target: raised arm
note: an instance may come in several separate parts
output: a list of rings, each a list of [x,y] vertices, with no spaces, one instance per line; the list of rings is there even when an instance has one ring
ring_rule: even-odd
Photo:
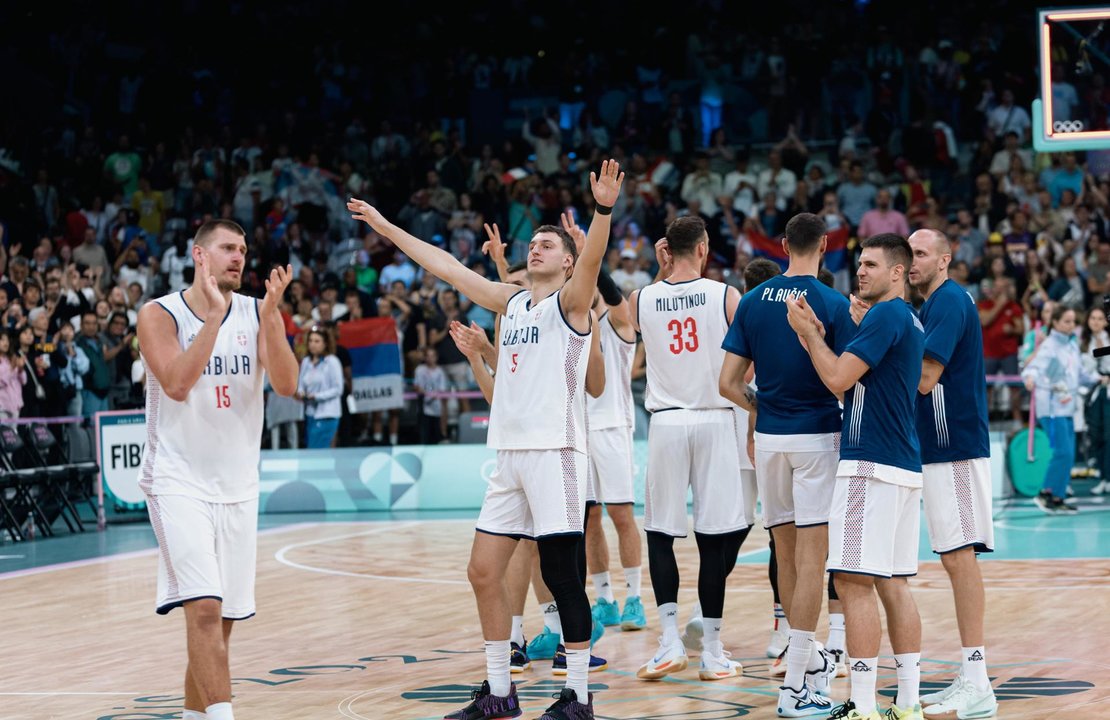
[[[570,323],[582,327],[587,324],[587,314],[592,303],[599,270],[610,238],[612,208],[618,198],[624,178],[616,161],[608,160],[603,162],[599,176],[591,171],[590,180],[596,205],[596,209],[587,234],[585,247],[577,261],[572,275],[560,296],[560,301]]]
[[[353,218],[364,221],[377,232],[390,240],[410,258],[427,271],[440,278],[483,307],[497,313],[504,313],[507,302],[519,289],[515,286],[491,281],[472,271],[447,252],[417,238],[385,219],[377,209],[364,201],[352,199],[347,204]]]
[[[597,283],[597,289],[602,300],[608,308],[609,320],[619,336],[629,342],[635,342],[636,330],[632,323],[632,318],[629,303],[606,270],[599,268]],[[572,214],[568,211],[564,211],[561,216],[562,226],[573,237],[580,253],[585,246],[586,240],[586,234],[575,222]]]
[[[278,267],[271,270],[270,276],[265,281],[266,293],[259,307],[259,319],[260,323],[258,347],[259,357],[263,367],[269,375],[270,384],[278,395],[289,397],[295,393],[298,387],[299,367],[295,356],[286,338],[284,321],[280,313],[281,300],[285,291],[292,279],[292,267],[288,265],[284,268]]]

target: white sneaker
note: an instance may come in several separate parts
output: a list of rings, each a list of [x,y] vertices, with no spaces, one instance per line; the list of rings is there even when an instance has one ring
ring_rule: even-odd
[[[817,694],[808,687],[804,685],[800,691],[784,686],[780,688],[777,706],[777,716],[785,718],[795,718],[828,714],[832,708],[832,702],[827,698]]]
[[[807,670],[805,674],[805,684],[817,694],[827,696],[830,694],[830,690],[831,682],[836,673],[836,666],[833,657],[821,647],[819,643],[816,643],[816,648],[823,663],[822,668],[815,670]]]
[[[655,655],[637,671],[637,678],[649,680],[658,680],[669,674],[680,672],[688,667],[688,659],[683,642],[677,641],[667,645],[660,636],[660,645]]]
[[[941,690],[926,694],[920,695],[920,704],[924,707],[944,702],[957,691],[960,680],[962,676],[958,675],[954,679],[951,684]]]
[[[1106,480],[1100,480],[1090,491],[1091,494],[1097,496],[1110,491],[1110,483]]]
[[[782,629],[776,629],[772,631],[768,645],[766,649],[766,656],[769,658],[776,658],[785,651],[789,638],[788,630]]]
[[[701,642],[703,635],[703,618],[699,615],[695,615],[687,621],[681,640],[686,649],[690,651],[698,651],[701,647]]]
[[[961,676],[956,681],[953,685],[953,691],[944,701],[930,705],[924,709],[924,716],[930,719],[955,713],[957,720],[974,720],[991,717],[996,714],[998,707],[993,688],[989,687],[984,690],[978,688]]]
[[[743,670],[741,663],[731,660],[731,653],[724,650],[722,643],[718,642],[712,647],[703,649],[701,654],[699,672],[699,679],[704,680],[719,680],[740,675]]]

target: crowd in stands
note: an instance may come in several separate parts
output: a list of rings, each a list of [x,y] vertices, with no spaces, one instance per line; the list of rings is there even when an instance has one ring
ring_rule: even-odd
[[[414,391],[471,388],[468,365],[446,332],[450,320],[461,319],[493,332],[495,316],[421,271],[384,238],[350,220],[343,206],[348,196],[369,200],[414,235],[452,253],[477,272],[496,275],[482,249],[486,224],[497,224],[512,261],[520,259],[533,230],[569,209],[584,227],[593,213],[587,175],[610,156],[627,172],[606,265],[625,294],[650,282],[656,270],[654,244],[670,220],[698,214],[708,222],[712,254],[706,274],[741,287],[744,267],[801,210],[821,214],[832,230],[847,228],[849,261],[837,287],[850,292],[852,248],[867,235],[935,227],[953,240],[952,277],[975,297],[981,309],[989,374],[1017,376],[1023,342],[1055,302],[1086,314],[1110,289],[1110,157],[1103,152],[1043,154],[1031,150],[1030,102],[1037,93],[1034,14],[1000,2],[892,8],[797,1],[783,2],[772,17],[733,19],[726,4],[703,2],[664,23],[644,18],[643,8],[624,1],[553,16],[538,2],[491,10],[458,7],[412,21],[366,38],[346,14],[366,10],[346,1],[324,8],[277,2],[255,11],[237,3],[218,10],[142,8],[152,22],[173,21],[182,35],[208,34],[203,53],[172,41],[150,50],[114,29],[117,16],[140,7],[128,1],[77,28],[47,31],[45,44],[17,39],[2,55],[25,71],[9,82],[36,110],[0,117],[0,413],[7,417],[78,414],[143,406],[143,375],[134,328],[137,308],[152,297],[183,289],[192,281],[191,232],[208,218],[231,218],[247,230],[249,261],[242,292],[261,295],[264,274],[274,263],[291,263],[296,275],[284,309],[291,327],[324,331],[308,372],[333,352],[337,323],[364,317],[393,317]],[[1054,86],[1065,109],[1106,128],[1110,94],[1098,68],[1079,77],[1063,56]],[[345,404],[328,402],[327,418],[307,409],[318,439],[322,420],[341,414],[338,443],[398,441],[399,416],[349,418]],[[335,40],[274,52],[274,38],[291,25],[336,22]],[[439,420],[419,423],[427,440],[449,435],[456,408],[422,397],[411,410]],[[1023,394],[1017,385],[996,395],[999,412],[1021,415]],[[512,36],[498,44],[492,22]],[[614,46],[608,27],[626,30]]]

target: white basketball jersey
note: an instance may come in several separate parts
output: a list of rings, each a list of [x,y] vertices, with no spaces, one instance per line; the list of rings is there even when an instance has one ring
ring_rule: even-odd
[[[147,368],[146,413],[147,440],[140,474],[140,487],[150,495],[188,495],[212,502],[240,502],[258,497],[260,442],[263,420],[263,373],[258,356],[259,319],[256,299],[233,293],[230,309],[222,324],[206,368],[183,402],[175,401],[165,394],[153,373]],[[154,300],[174,318],[177,328],[177,340],[183,352],[187,350],[205,323],[188,307],[182,292]]]
[[[638,297],[638,320],[644,344],[647,363],[647,385],[644,405],[647,410],[732,408],[733,404],[718,393],[719,378],[724,356],[722,344],[728,329],[725,307],[727,286],[717,281],[701,278],[679,283],[659,282],[643,288]]]
[[[605,386],[602,395],[597,398],[587,395],[587,406],[590,430],[598,430],[619,427],[633,427],[634,423],[631,384],[631,371],[634,359],[636,343],[627,341],[618,335],[611,322],[608,311],[599,318],[598,327],[601,349],[604,357],[605,375]]]
[[[585,380],[589,352],[590,334],[582,335],[571,328],[564,319],[557,292],[533,305],[530,291],[521,291],[510,299],[500,325],[499,350],[487,443],[489,447],[501,450],[535,450],[571,448],[585,453],[587,448]]]

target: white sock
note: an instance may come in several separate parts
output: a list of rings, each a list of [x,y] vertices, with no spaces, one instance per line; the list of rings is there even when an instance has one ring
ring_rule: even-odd
[[[899,708],[909,709],[918,704],[920,683],[920,652],[915,653],[894,654],[896,663],[898,684],[898,691],[895,703]]]
[[[584,705],[588,703],[588,680],[590,657],[590,648],[580,649],[574,649],[566,648],[567,676],[566,687],[575,691],[578,702]]]
[[[663,633],[663,642],[668,645],[679,641],[678,624],[678,607],[677,603],[666,603],[657,607],[660,618],[660,623]]]
[[[182,720],[206,720],[206,714],[203,712],[185,709],[182,716]]]
[[[980,690],[985,690],[991,686],[985,659],[985,646],[962,648],[962,676]]]
[[[487,678],[492,694],[501,697],[507,697],[511,690],[510,655],[511,651],[509,639],[501,641],[484,641],[487,670]]]
[[[696,601],[692,609],[690,620],[699,619],[702,617],[702,611],[700,601]]]
[[[206,708],[205,715],[208,720],[234,720],[231,702],[222,702],[210,705]]]
[[[641,585],[642,571],[640,566],[632,568],[623,568],[626,584],[626,597],[639,597],[641,594]]]
[[[720,637],[722,622],[722,618],[702,618],[703,631],[702,644],[703,651],[711,653],[719,653],[722,649],[720,641]]]
[[[383,438],[383,436],[382,432],[378,431],[373,433],[373,440],[376,442],[381,442]]]
[[[782,685],[795,690],[802,690],[805,683],[805,673],[808,668],[814,649],[814,632],[795,629],[791,629],[788,636],[789,640],[786,655],[786,674]]]
[[[540,609],[545,627],[553,633],[561,636],[561,624],[558,612],[557,604],[553,601],[546,603],[540,603]]]
[[[785,613],[780,603],[774,603],[773,608],[773,628],[776,632],[780,630],[785,631],[789,631],[789,625],[786,619]]]
[[[845,650],[845,626],[844,615],[841,613],[829,613],[829,633],[826,648],[830,650],[834,650],[842,652]]]
[[[873,658],[854,658],[851,666],[850,675],[851,685],[850,698],[860,713],[866,716],[877,709],[876,692],[877,668],[877,657]]]
[[[395,434],[391,433],[389,437],[391,446],[392,445],[397,445],[398,443],[398,434]]]
[[[523,616],[512,616],[512,629],[510,639],[510,641],[515,643],[523,647],[524,645],[523,620]]]
[[[603,599],[612,604],[615,600],[612,590],[610,574],[607,570],[606,572],[594,574],[591,576],[595,592],[598,598]]]

